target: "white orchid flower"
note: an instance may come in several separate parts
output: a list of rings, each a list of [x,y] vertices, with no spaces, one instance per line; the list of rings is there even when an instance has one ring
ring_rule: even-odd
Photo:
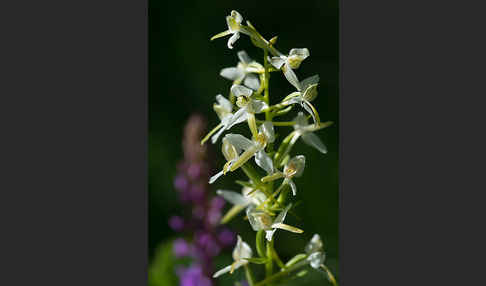
[[[284,178],[282,186],[286,184],[290,185],[293,194],[295,197],[297,189],[295,184],[292,179],[294,177],[299,177],[302,175],[305,165],[305,156],[301,155],[298,155],[289,160],[285,165],[283,172],[278,171],[272,174],[261,179],[262,182],[267,182],[279,179],[280,178]]]
[[[230,272],[231,274],[237,269],[244,265],[248,264],[250,262],[249,261],[245,259],[253,257],[252,256],[252,252],[251,248],[247,243],[243,241],[241,237],[238,234],[237,238],[237,242],[232,254],[234,262],[230,265],[225,267],[214,273],[213,278],[217,278],[223,274]]]
[[[214,183],[219,177],[225,174],[238,159],[238,155],[241,151],[242,150],[233,145],[225,138],[223,138],[222,143],[222,152],[227,161],[222,170],[210,178],[209,183],[210,184]]]
[[[283,223],[287,213],[293,204],[289,204],[274,220],[266,211],[258,210],[252,203],[246,210],[247,216],[251,226],[253,230],[257,231],[261,230],[265,230],[266,234],[266,240],[271,241],[274,234],[277,229],[281,229],[296,233],[303,233],[303,230]]]
[[[327,153],[327,149],[326,147],[317,135],[316,136],[313,132],[324,128],[329,126],[332,122],[321,123],[317,125],[311,124],[309,126],[307,119],[302,112],[299,112],[297,116],[294,120],[296,123],[294,126],[294,134],[290,143],[292,146],[298,138],[302,138],[305,143],[315,148],[323,154]]]
[[[226,190],[217,190],[216,193],[221,196],[226,200],[234,205],[243,208],[247,208],[250,204],[259,205],[264,202],[267,198],[265,194],[259,190],[255,190],[249,187],[243,187],[241,194],[237,192]]]
[[[241,123],[247,120],[246,113],[240,116],[234,120],[233,119],[234,114],[232,113],[233,109],[233,104],[226,98],[219,94],[216,97],[217,104],[216,102],[213,106],[213,108],[220,120],[220,124],[219,124],[209,132],[206,136],[201,142],[202,144],[212,135],[211,142],[214,144],[225,130],[229,130],[233,126],[237,124]],[[212,134],[217,131],[213,136]]]
[[[253,90],[241,85],[233,84],[231,88],[231,93],[237,97],[237,106],[241,108],[234,113],[231,123],[241,120],[240,118],[243,117],[247,120],[251,131],[255,137],[257,132],[256,127],[256,122],[255,115],[264,111],[268,108],[268,105],[263,101],[252,98]]]
[[[283,100],[281,104],[288,105],[295,104],[299,104],[311,115],[316,125],[320,122],[319,116],[317,111],[311,103],[317,96],[317,87],[319,80],[319,75],[314,75],[303,80],[300,84],[301,89],[298,89],[298,91],[292,93]]]
[[[231,166],[229,170],[234,171],[240,167],[253,157],[255,157],[255,161],[258,166],[265,170],[268,174],[272,174],[274,171],[273,160],[266,154],[264,150],[268,142],[271,143],[275,140],[275,136],[273,124],[267,121],[260,125],[257,136],[252,141],[239,134],[227,134],[224,138],[228,140],[228,142],[237,148],[244,151]]]
[[[306,260],[312,268],[316,269],[320,269],[324,270],[327,275],[327,279],[334,285],[336,285],[336,281],[332,273],[324,263],[326,258],[325,252],[323,250],[323,244],[321,239],[318,234],[314,234],[309,243],[306,245],[305,250],[308,256]]]
[[[300,48],[296,49],[291,49],[288,56],[282,55],[278,57],[271,57],[270,62],[274,67],[283,71],[284,75],[290,83],[300,91],[301,89],[301,84],[293,70],[298,68],[303,60],[307,58],[310,54],[308,48]]]
[[[225,223],[227,222],[236,215],[251,204],[258,205],[262,204],[267,198],[264,192],[260,190],[247,187],[243,187],[240,195],[240,193],[228,190],[217,190],[216,193],[227,201],[234,205],[225,215],[222,219],[220,223]]]
[[[320,265],[324,263],[326,257],[325,254],[322,249],[323,249],[323,244],[321,239],[319,235],[318,234],[314,234],[309,243],[306,245],[305,250],[308,255],[307,260],[313,268],[317,269],[321,267],[322,266]]]
[[[211,40],[212,40],[226,36],[232,34],[232,35],[228,40],[227,45],[229,49],[233,49],[233,45],[240,37],[240,32],[246,33],[245,31],[241,29],[241,24],[243,20],[243,18],[241,14],[234,10],[232,10],[229,16],[226,17],[227,27],[228,25],[228,30],[222,32],[212,37]]]
[[[231,80],[236,84],[242,83],[255,91],[259,90],[260,86],[260,82],[257,75],[254,73],[264,73],[265,69],[262,65],[254,61],[249,57],[245,51],[240,51],[237,53],[239,60],[239,62],[236,67],[225,68],[221,70],[220,75],[225,78]]]

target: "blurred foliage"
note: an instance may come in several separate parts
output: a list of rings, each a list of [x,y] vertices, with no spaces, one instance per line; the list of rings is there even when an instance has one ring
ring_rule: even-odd
[[[183,127],[190,114],[199,112],[208,118],[210,129],[220,121],[211,109],[217,93],[227,96],[231,82],[220,77],[219,73],[222,68],[237,65],[236,51],[246,50],[253,59],[263,62],[263,52],[252,46],[250,41],[244,34],[231,51],[227,48],[225,39],[209,42],[211,36],[226,29],[225,18],[233,8],[238,11],[257,28],[262,35],[268,39],[278,34],[277,48],[286,53],[292,48],[307,47],[310,51],[310,55],[296,72],[300,80],[315,74],[320,74],[319,95],[314,102],[322,121],[333,120],[334,125],[316,133],[328,147],[329,153],[324,155],[300,142],[296,144],[292,154],[303,154],[307,158],[304,176],[295,180],[299,190],[296,198],[303,202],[296,210],[298,218],[289,214],[288,224],[296,225],[305,230],[305,234],[299,235],[277,230],[276,248],[285,260],[303,249],[313,233],[319,233],[323,239],[330,267],[339,279],[337,268],[338,248],[338,153],[339,108],[338,95],[338,65],[339,31],[338,24],[339,6],[337,0],[292,1],[173,1],[149,0],[149,179],[149,255],[151,264],[161,263],[155,252],[159,244],[175,234],[168,228],[167,221],[170,215],[181,211],[173,185],[177,162],[182,158],[181,140]],[[294,90],[281,74],[272,74],[270,85],[270,102],[276,102]],[[246,221],[241,216],[229,223],[231,227],[239,232],[254,247],[254,234]],[[235,178],[243,178],[243,172],[236,172],[218,180],[213,189],[223,187],[239,191],[239,186],[232,182]],[[216,145],[213,149],[215,170],[224,164]]]
[[[172,253],[172,243],[168,242],[159,245],[155,252],[154,258],[149,266],[148,273],[148,286],[173,286],[177,285],[177,277],[175,273],[174,265],[175,259]]]

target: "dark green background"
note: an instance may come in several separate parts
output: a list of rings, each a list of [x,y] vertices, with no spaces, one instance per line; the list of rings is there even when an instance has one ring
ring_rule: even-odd
[[[320,74],[319,97],[313,102],[318,110],[322,121],[335,121],[334,125],[317,133],[329,149],[328,154],[323,155],[299,141],[292,154],[304,154],[307,158],[304,176],[295,180],[298,187],[297,199],[303,203],[296,209],[302,220],[290,217],[288,221],[306,230],[302,236],[282,231],[277,231],[276,247],[285,259],[300,251],[313,233],[319,233],[324,241],[329,263],[335,271],[338,252],[338,132],[339,128],[338,115],[338,33],[338,1],[172,1],[150,0],[149,5],[149,214],[149,255],[151,260],[157,244],[175,235],[166,225],[170,215],[178,212],[180,208],[173,185],[173,178],[176,172],[175,165],[183,157],[181,143],[183,126],[192,112],[199,112],[207,116],[210,129],[219,122],[212,109],[216,94],[220,93],[227,96],[231,82],[219,76],[220,70],[225,67],[235,66],[237,62],[236,51],[246,50],[250,57],[263,63],[263,51],[252,46],[247,36],[242,35],[231,51],[226,47],[227,37],[210,42],[211,36],[226,29],[225,17],[234,9],[241,13],[245,21],[249,20],[266,39],[278,35],[276,47],[285,54],[292,48],[309,48],[310,55],[296,72],[300,80],[315,74]],[[270,84],[270,101],[275,103],[294,90],[281,74],[273,73]],[[232,222],[231,226],[253,245],[254,234],[248,223]],[[242,173],[235,173],[220,180],[214,187],[239,190],[231,179],[243,178]],[[224,163],[217,144],[213,149],[217,169]],[[287,132],[293,130],[280,127],[279,132]]]

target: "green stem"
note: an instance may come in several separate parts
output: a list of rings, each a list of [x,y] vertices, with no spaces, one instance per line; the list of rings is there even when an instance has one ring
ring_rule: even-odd
[[[249,264],[246,264],[244,265],[246,278],[249,285],[250,286],[254,286],[254,282],[253,275],[249,266],[247,265]]]
[[[297,123],[294,121],[272,121],[272,124],[275,126],[293,126]],[[256,122],[260,124],[264,122],[265,121],[260,120],[256,120]]]
[[[256,246],[257,252],[260,257],[266,257],[265,254],[265,247],[264,243],[265,235],[265,231],[263,230],[259,230],[256,235]]]
[[[273,259],[270,259],[272,258],[271,245],[269,245],[273,242],[268,242],[267,240],[266,245],[266,254],[267,258],[270,258],[267,263],[265,265],[265,273],[266,273],[265,277],[269,277],[272,275],[273,271]]]
[[[290,274],[290,272],[294,271],[303,266],[308,265],[304,263],[298,263],[284,270],[265,278],[265,279],[255,284],[253,285],[255,286],[257,286],[270,285],[268,284],[283,277],[289,274]]]
[[[278,255],[275,249],[273,239],[270,245],[271,247],[271,249],[273,260],[274,258],[277,264],[280,268],[285,268],[285,266],[284,264]]]

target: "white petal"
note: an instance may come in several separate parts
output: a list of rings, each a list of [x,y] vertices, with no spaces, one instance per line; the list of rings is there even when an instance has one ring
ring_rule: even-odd
[[[289,56],[296,56],[303,59],[307,58],[310,54],[308,49],[306,48],[293,48],[295,49],[291,49],[289,53]]]
[[[274,170],[273,166],[273,162],[271,158],[266,154],[264,150],[260,150],[255,156],[255,163],[267,172],[267,174],[272,174]]]
[[[258,78],[255,74],[250,73],[248,74],[247,74],[244,80],[244,85],[256,91],[257,90],[260,88],[260,82]]]
[[[299,155],[290,159],[288,163],[286,164],[284,168],[284,172],[285,172],[289,169],[296,171],[294,172],[296,173],[292,176],[299,177],[302,175],[302,174],[305,167],[305,156],[303,155]]]
[[[241,108],[235,112],[227,121],[225,126],[226,130],[230,129],[233,126],[246,120],[247,118],[247,109],[245,108]]]
[[[293,196],[295,196],[297,191],[297,188],[295,184],[292,179],[286,179],[288,184],[289,184],[292,190]]]
[[[232,46],[240,37],[239,32],[235,32],[228,40],[227,45],[229,49],[233,49],[233,46]]]
[[[302,81],[301,82],[302,89],[305,90],[309,85],[316,84],[319,82],[319,75],[315,75],[310,77],[309,77],[305,79]]]
[[[271,230],[267,230],[266,233],[266,239],[269,241],[271,241],[274,234],[276,230],[277,229],[273,229]]]
[[[235,10],[233,10],[231,11],[231,15],[235,20],[236,22],[240,24],[243,20],[243,18],[241,14]]]
[[[311,267],[318,269],[320,268],[321,264],[323,264],[325,260],[325,254],[321,252],[315,252],[311,254],[310,254],[307,259],[310,263]]]
[[[260,113],[267,109],[268,107],[268,106],[264,101],[252,99],[249,103],[249,111],[253,113]]]
[[[215,274],[211,277],[216,278],[222,275],[223,274],[227,273],[231,271],[231,267],[233,266],[230,265],[228,266],[227,266],[221,269],[215,273],[213,273]]]
[[[269,121],[265,121],[260,127],[260,131],[264,134],[267,139],[269,143],[273,143],[275,139],[275,135],[273,123]]]
[[[215,144],[221,135],[221,134],[227,129],[223,126],[220,130],[211,137],[211,140],[212,144]]]
[[[239,134],[228,134],[223,138],[226,138],[231,145],[235,146],[235,147],[243,150],[247,150],[254,146],[254,143],[250,140],[243,136]]]
[[[306,245],[305,250],[308,254],[319,251],[323,248],[323,244],[319,234],[314,234],[309,243]]]
[[[308,125],[308,121],[306,117],[303,112],[299,112],[297,116],[294,119],[295,122],[297,123],[298,127],[303,127]]]
[[[221,171],[211,177],[209,181],[209,184],[211,184],[215,182],[219,177],[223,175],[223,171]]]
[[[293,204],[289,204],[275,219],[273,222],[273,224],[278,223],[282,223],[284,220],[286,216],[287,212],[288,212],[292,205]]]
[[[222,197],[229,202],[235,205],[239,205],[244,206],[248,204],[250,202],[249,199],[238,193],[233,191],[222,190],[218,190],[216,191],[217,195],[218,195]]]
[[[237,263],[240,266],[247,263],[242,262],[243,258],[248,258],[252,257],[252,252],[251,248],[247,243],[243,241],[239,235],[237,237],[237,243],[232,253],[233,258]],[[236,269],[236,264],[235,267]]]
[[[251,204],[246,210],[246,214],[248,218],[248,220],[251,226],[254,231],[258,231],[264,229],[268,230],[269,228],[270,230],[271,217],[266,213],[262,211],[256,210],[255,205]]]
[[[286,63],[282,68],[284,75],[287,79],[296,89],[300,91],[301,89],[301,87],[298,79],[296,75],[289,65]]]
[[[242,70],[235,67],[228,67],[230,68],[225,68],[221,70],[220,75],[221,76],[225,78],[233,81],[238,79],[245,75],[244,74]]]
[[[272,57],[270,60],[270,62],[275,68],[280,69],[285,62],[285,56],[284,58],[280,57]]]
[[[220,94],[219,93],[216,97],[216,100],[226,111],[231,112],[233,107],[232,103],[227,99]]]
[[[247,108],[242,108],[233,114],[233,115],[227,125],[226,130],[228,130],[233,127],[233,126],[242,122],[246,121],[248,117],[248,113],[246,109]]]
[[[239,51],[237,54],[238,57],[241,63],[242,62],[247,64],[251,62],[252,62],[252,60],[245,51]]]
[[[242,96],[249,97],[252,95],[253,91],[250,89],[242,85],[233,84],[231,88],[231,93],[235,96],[237,97]]]
[[[307,144],[315,148],[324,154],[327,153],[327,149],[325,145],[323,143],[318,136],[312,133],[304,133],[302,136],[302,138],[306,144]]]

